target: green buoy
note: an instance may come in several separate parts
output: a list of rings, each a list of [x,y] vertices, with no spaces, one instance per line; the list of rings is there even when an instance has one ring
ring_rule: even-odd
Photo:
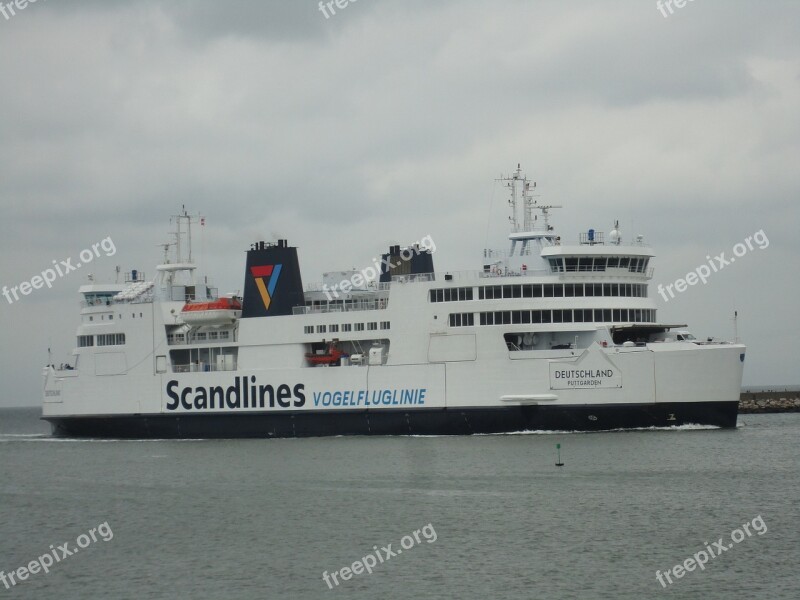
[[[561,445],[559,442],[557,445],[556,443],[557,453],[557,461],[554,465],[559,467],[564,466],[564,464],[561,460],[560,455],[560,451]]]

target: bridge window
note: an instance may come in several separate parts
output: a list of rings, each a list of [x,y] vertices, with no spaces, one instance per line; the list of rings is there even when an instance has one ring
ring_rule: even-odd
[[[552,311],[552,319],[553,323],[568,323],[572,322],[572,311],[568,309],[557,309]]]
[[[451,327],[474,326],[474,313],[456,313],[449,315],[449,323]]]
[[[119,333],[121,334],[101,334],[97,335],[97,346],[125,345],[125,334]]]
[[[451,288],[431,289],[429,293],[430,302],[440,302],[463,301],[473,300],[473,287],[462,287],[460,288]]]
[[[478,316],[480,325],[536,324],[557,323],[569,323],[656,322],[656,311],[651,309],[556,309],[554,310],[534,310],[481,312]],[[470,313],[450,314],[450,326],[470,326],[474,324],[474,314]]]

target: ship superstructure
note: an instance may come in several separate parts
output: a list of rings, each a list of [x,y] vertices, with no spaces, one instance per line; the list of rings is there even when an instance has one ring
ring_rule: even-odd
[[[270,437],[366,434],[460,434],[542,430],[589,430],[698,424],[735,427],[745,348],[742,344],[695,339],[682,324],[662,324],[648,292],[653,254],[640,236],[625,244],[617,223],[609,234],[589,228],[573,243],[565,243],[549,222],[554,205],[539,204],[533,195],[534,185],[518,169],[502,181],[509,189],[512,214],[508,248],[483,251],[479,270],[436,273],[431,245],[390,246],[373,268],[374,278],[352,270],[325,274],[322,283],[303,286],[297,249],[284,240],[254,243],[247,253],[243,297],[218,295],[217,289],[199,277],[191,255],[191,226],[197,221],[185,212],[173,218],[178,230],[152,280],[133,270],[123,284],[93,284],[81,287],[81,324],[69,364],[45,367],[43,416],[58,435],[105,437]]]

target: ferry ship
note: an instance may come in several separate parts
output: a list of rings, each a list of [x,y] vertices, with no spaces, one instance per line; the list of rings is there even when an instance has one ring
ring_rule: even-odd
[[[200,219],[185,212],[175,217],[175,238],[152,280],[133,270],[118,284],[90,282],[80,287],[81,317],[76,344],[67,363],[44,367],[43,419],[50,421],[55,436],[111,438],[251,438],[345,435],[444,435],[558,430],[587,431],[698,425],[735,428],[746,346],[739,343],[695,338],[684,325],[659,323],[655,304],[648,292],[653,254],[640,235],[625,244],[618,225],[608,234],[588,228],[574,244],[562,240],[549,222],[554,205],[540,204],[533,196],[534,184],[518,169],[500,180],[509,190],[511,210],[509,244],[504,250],[485,249],[477,271],[435,272],[434,245],[429,237],[409,246],[393,245],[365,270],[324,274],[322,283],[303,287],[297,249],[284,240],[254,243],[247,253],[242,297],[222,295],[198,273],[191,251],[192,226]]]

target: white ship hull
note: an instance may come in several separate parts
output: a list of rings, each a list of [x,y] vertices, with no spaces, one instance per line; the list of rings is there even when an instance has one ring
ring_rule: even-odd
[[[159,278],[150,284],[137,281],[125,289],[94,284],[81,288],[85,301],[71,368],[45,367],[43,416],[59,435],[105,437],[256,437],[369,434],[459,434],[512,432],[530,430],[602,430],[696,424],[735,428],[746,347],[738,343],[699,341],[656,320],[656,305],[648,296],[650,249],[643,245],[621,246],[616,230],[608,246],[593,229],[581,245],[563,246],[544,219],[544,229],[511,233],[512,248],[502,263],[485,250],[482,271],[448,274],[434,273],[430,249],[391,247],[378,281],[353,293],[303,289],[296,250],[282,241],[276,245],[256,244],[248,253],[241,318],[218,328],[182,322],[177,317],[189,296],[203,302],[214,298],[213,290],[195,281],[193,264],[177,258],[158,267]],[[334,343],[342,351],[329,366],[315,366],[315,360]],[[405,252],[416,254],[400,277],[390,273]],[[514,185],[529,186],[515,175]]]
[[[727,427],[735,427],[745,347],[739,344],[652,343],[644,347],[606,347],[596,344],[577,355],[573,350],[520,352],[529,356],[519,357],[488,339],[481,346],[479,334],[437,334],[428,334],[441,343],[464,347],[466,335],[480,351],[456,361],[333,367],[289,366],[285,347],[280,358],[269,345],[253,355],[265,354],[264,364],[279,361],[277,368],[153,374],[153,360],[116,374],[99,375],[48,369],[44,414],[59,434],[124,437],[253,437],[370,434],[457,434],[536,430],[604,430],[622,428],[683,425],[689,423]],[[594,358],[594,367],[573,367],[582,356],[584,365]],[[606,359],[611,368],[599,368],[598,357]]]

